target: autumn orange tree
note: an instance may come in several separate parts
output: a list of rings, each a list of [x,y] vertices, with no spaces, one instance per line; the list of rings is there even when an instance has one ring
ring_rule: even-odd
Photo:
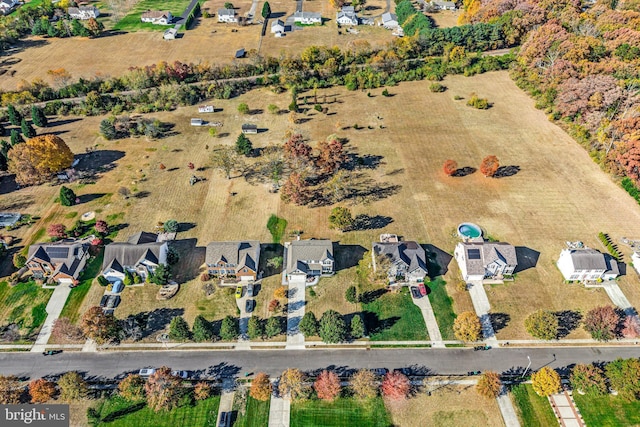
[[[0,404],[16,404],[20,403],[20,399],[22,394],[24,390],[24,386],[22,385],[20,380],[15,376],[8,376],[0,375]]]
[[[183,390],[181,385],[182,381],[179,377],[173,375],[169,367],[163,366],[155,371],[148,379],[144,386],[147,399],[147,405],[152,409],[157,412],[161,410],[170,410],[177,407],[182,395]]]
[[[489,155],[484,158],[481,163],[480,168],[480,172],[487,177],[493,177],[497,171],[499,167],[499,163],[498,158],[494,155]]]
[[[383,379],[381,386],[382,394],[386,397],[393,400],[402,400],[406,399],[410,391],[410,382],[407,376],[398,371],[394,371],[386,374]]]
[[[291,202],[298,205],[304,205],[309,199],[309,192],[306,180],[302,175],[293,171],[283,185],[281,191],[281,199],[286,202]]]
[[[251,387],[249,393],[251,397],[255,399],[263,402],[269,400],[272,392],[272,387],[270,382],[269,377],[266,373],[260,372],[255,375],[255,376],[251,384]]]
[[[463,341],[476,341],[480,338],[481,330],[481,325],[478,316],[473,312],[468,311],[462,313],[455,319],[453,328],[456,338]]]
[[[561,382],[559,374],[551,368],[545,366],[537,372],[533,373],[531,378],[534,391],[540,396],[545,397],[557,393],[561,390]]]
[[[44,182],[53,174],[71,166],[74,155],[64,141],[60,137],[50,134],[36,136],[36,137],[28,139],[24,144],[18,144],[11,149],[7,155],[9,163],[9,170],[16,175],[16,182],[22,185],[36,185]]]
[[[145,396],[144,389],[145,380],[141,376],[137,374],[130,374],[118,383],[118,390],[121,396],[125,399],[132,401],[138,401],[143,400]]]
[[[593,339],[600,341],[608,341],[616,337],[618,327],[621,320],[620,316],[613,306],[600,306],[594,308],[587,312],[584,322],[584,327],[591,335]]]
[[[450,160],[446,160],[443,166],[443,170],[446,175],[451,176],[455,173],[458,167],[458,165],[456,161],[449,159]]]
[[[316,160],[316,165],[323,173],[330,174],[336,171],[347,159],[347,157],[344,151],[342,142],[334,135],[330,136],[326,141],[321,141],[318,145],[319,154]]]
[[[48,401],[52,399],[56,392],[56,388],[54,383],[41,378],[30,382],[28,388],[31,399],[31,403],[43,403]]]
[[[362,369],[353,374],[350,380],[350,387],[355,397],[362,400],[371,399],[377,396],[378,390],[376,375],[371,371],[367,369]]]
[[[81,325],[83,331],[85,335],[100,344],[109,341],[117,339],[119,330],[117,321],[113,315],[114,314],[105,314],[101,307],[95,306],[88,309],[83,315]]]
[[[318,398],[323,400],[332,401],[339,396],[341,390],[340,381],[336,373],[331,371],[323,370],[318,376],[315,382],[314,381],[313,387],[316,392]]]
[[[577,364],[573,369],[571,373],[570,380],[573,389],[585,394],[592,395],[605,395],[608,390],[606,378],[602,369],[592,364]]]
[[[289,395],[294,400],[307,399],[310,393],[310,388],[306,383],[306,377],[302,371],[294,368],[291,368],[284,371],[281,376],[278,390],[281,395]]]
[[[195,385],[194,390],[194,396],[195,400],[199,401],[208,399],[211,395],[212,391],[211,387],[208,383],[204,382],[199,382]]]
[[[482,396],[493,399],[497,397],[501,391],[502,385],[499,374],[495,372],[491,371],[485,371],[478,381],[476,388],[477,392]]]

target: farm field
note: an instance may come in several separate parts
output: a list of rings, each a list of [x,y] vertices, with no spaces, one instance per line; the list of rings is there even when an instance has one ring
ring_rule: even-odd
[[[98,148],[92,157],[110,166],[93,185],[70,185],[78,195],[93,194],[97,197],[79,206],[64,208],[53,202],[59,187],[53,186],[28,187],[1,195],[0,210],[17,210],[43,217],[39,223],[12,232],[26,244],[50,222],[74,223],[65,216],[71,211],[96,211],[99,220],[111,216],[124,226],[117,238],[122,241],[139,230],[151,231],[156,223],[171,218],[193,225],[178,237],[193,239],[199,249],[212,240],[256,239],[271,242],[266,220],[274,213],[288,221],[287,230],[302,230],[302,238],[329,238],[362,255],[381,232],[390,232],[437,247],[448,261],[441,272],[455,313],[472,308],[467,292],[452,289],[459,270],[449,256],[457,241],[452,235],[458,223],[469,220],[480,225],[493,237],[531,250],[537,266],[518,272],[515,282],[486,287],[493,311],[504,321],[497,335],[503,339],[528,338],[523,325],[524,318],[537,308],[583,312],[596,305],[611,304],[604,291],[565,284],[554,263],[566,241],[580,240],[600,250],[596,232],[605,230],[616,242],[623,236],[640,236],[640,207],[588,158],[588,154],[533,106],[533,102],[513,84],[505,71],[470,77],[454,76],[445,78],[446,93],[429,93],[428,82],[408,82],[389,89],[393,97],[380,96],[381,90],[371,90],[372,96],[339,88],[318,91],[318,100],[329,108],[329,116],[312,110],[300,115],[306,122],[291,126],[285,116],[265,113],[243,116],[236,111],[239,103],[246,102],[250,109],[266,111],[270,103],[285,109],[290,97],[261,88],[234,99],[211,101],[221,111],[209,117],[224,123],[219,138],[210,137],[206,128],[188,126],[190,117],[197,117],[194,106],[146,115],[175,125],[174,134],[159,140],[133,139],[106,141],[97,134],[101,117],[61,118],[51,130],[60,133],[75,153],[84,153],[86,147]],[[356,215],[383,216],[382,228],[345,232],[328,229],[327,218],[332,206],[306,207],[284,204],[261,180],[229,179],[206,165],[213,144],[233,144],[244,122],[254,123],[268,130],[249,137],[256,148],[283,142],[285,131],[292,126],[313,144],[333,133],[349,140],[345,147],[366,165],[354,174],[359,196],[343,203]],[[348,314],[355,309],[344,301],[344,289],[355,282],[355,262],[348,261],[333,278],[321,280],[316,294],[329,297],[310,299],[307,308],[319,314],[329,307]],[[448,178],[441,171],[443,162],[451,157],[461,166],[478,167],[483,156],[495,153],[502,165],[519,167],[516,175],[497,179],[485,178],[477,172],[466,177]],[[196,268],[183,278],[188,281],[177,298],[167,303],[167,308],[183,306],[189,322],[204,302]],[[153,286],[126,290],[132,294],[115,313],[118,317],[142,308],[143,303],[158,309]],[[452,99],[456,94],[467,98],[472,91],[489,98],[494,107],[483,112]],[[640,306],[640,292],[634,290],[635,276],[629,275],[618,281],[633,305]],[[206,180],[190,187],[188,179],[194,172],[185,167],[192,161]],[[127,187],[138,196],[125,199],[116,193],[119,187]],[[568,333],[570,338],[587,337],[581,329]],[[86,302],[101,292],[90,290]],[[214,313],[212,306],[201,313]],[[629,257],[629,248],[620,247]]]

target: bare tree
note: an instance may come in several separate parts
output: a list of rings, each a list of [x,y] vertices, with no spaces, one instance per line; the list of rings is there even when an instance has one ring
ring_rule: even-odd
[[[224,172],[228,180],[231,179],[231,172],[234,171],[242,170],[244,166],[240,157],[232,147],[221,145],[217,145],[214,149],[210,157],[210,161],[213,167]]]

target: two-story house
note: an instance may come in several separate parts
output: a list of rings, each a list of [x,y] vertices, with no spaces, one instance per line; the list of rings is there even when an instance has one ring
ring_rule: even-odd
[[[428,273],[426,263],[426,255],[424,249],[414,241],[404,241],[402,242],[377,242],[373,243],[372,258],[374,271],[382,267],[376,264],[376,258],[382,256],[387,257],[390,262],[387,273],[390,284],[400,284],[406,282],[423,282]]]
[[[505,242],[483,242],[462,242],[457,245],[454,251],[454,256],[459,266],[464,281],[481,281],[486,279],[495,280],[501,280],[506,276],[512,276],[517,266],[517,257],[515,247]]]
[[[356,14],[353,6],[343,6],[341,10],[337,12],[336,16],[336,20],[338,24],[343,25],[354,25],[352,26],[358,25],[358,18]]]
[[[594,249],[588,248],[568,248],[561,251],[557,265],[562,274],[567,281],[578,281],[582,282],[586,281],[609,280],[615,279],[619,274],[619,269],[616,260],[608,254],[604,254]]]
[[[25,265],[34,278],[52,283],[55,282],[59,284],[73,284],[78,278],[85,265],[89,255],[89,249],[91,242],[96,236],[89,236],[81,240],[67,239],[50,243],[33,244],[29,248],[27,261]]]
[[[260,241],[241,241],[239,242],[211,242],[206,247],[205,261],[208,274],[217,277],[235,277],[243,281],[249,281],[256,280],[258,273],[260,253]]]
[[[126,272],[135,273],[141,277],[143,281],[149,276],[153,274],[158,265],[167,263],[168,245],[166,241],[158,241],[159,237],[156,233],[139,232],[133,236],[126,242],[115,242],[110,244],[105,247],[102,269],[102,274],[109,282],[113,283],[124,280]]]
[[[238,20],[235,15],[235,10],[233,9],[229,9],[221,8],[223,9],[218,9],[218,22],[223,23],[221,22],[228,23],[236,23]]]
[[[285,278],[288,283],[314,283],[317,278],[321,276],[333,275],[335,271],[335,262],[333,254],[333,243],[329,240],[297,240],[285,243],[285,254],[286,262],[284,274]]]
[[[96,18],[101,15],[99,9],[94,6],[81,6],[77,7],[69,7],[67,12],[71,18],[76,19],[83,20],[87,20],[91,18]]]
[[[149,11],[142,13],[140,21],[159,25],[171,25],[173,18],[172,14],[168,11]]]

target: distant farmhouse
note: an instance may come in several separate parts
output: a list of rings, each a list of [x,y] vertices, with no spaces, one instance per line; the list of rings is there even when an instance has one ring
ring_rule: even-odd
[[[76,19],[82,20],[86,20],[100,16],[100,11],[94,6],[82,6],[78,7],[68,7],[68,13],[71,18]]]
[[[307,25],[318,24],[322,24],[322,18],[320,13],[312,12],[308,12],[296,11],[293,16],[294,16],[294,22]]]
[[[394,14],[387,12],[382,14],[382,26],[387,29],[395,29],[397,28],[399,24],[398,23],[397,16]]]
[[[276,34],[280,34],[285,33],[286,29],[284,21],[277,19],[272,22],[271,27],[271,33]]]
[[[358,25],[358,18],[356,14],[353,6],[344,6],[341,10],[337,12],[336,21],[341,25],[349,25],[353,26]]]
[[[235,23],[237,22],[237,18],[235,16],[235,10],[233,9],[227,9],[221,8],[223,9],[218,9],[218,22],[231,23]]]
[[[198,107],[198,112],[201,113],[210,113],[214,112],[214,106],[210,105],[204,105]]]
[[[432,0],[431,3],[434,8],[441,10],[456,10],[456,7],[455,2],[449,1]]]
[[[241,130],[243,134],[257,134],[258,132],[258,130],[257,125],[253,124],[244,124],[241,126]]]
[[[457,245],[454,251],[454,256],[459,266],[463,280],[468,281],[497,280],[501,280],[513,274],[517,265],[517,257],[515,249],[512,245],[504,242],[488,242],[462,242]]]
[[[173,17],[169,11],[149,11],[142,13],[140,21],[159,25],[171,25]]]
[[[578,281],[582,282],[589,281],[613,280],[620,274],[617,262],[614,258],[607,254],[604,254],[594,249],[583,247],[581,248],[569,248],[562,250],[558,260],[557,265],[562,274],[567,281]]]
[[[176,28],[171,28],[169,29],[168,29],[164,32],[163,37],[166,40],[173,40],[177,37],[178,31]]]
[[[88,250],[92,241],[96,236],[89,236],[81,240],[67,239],[51,243],[34,244],[29,247],[28,258],[26,262],[26,266],[34,278],[44,280],[48,282],[62,284],[73,284],[78,278],[84,267],[89,256]]]

